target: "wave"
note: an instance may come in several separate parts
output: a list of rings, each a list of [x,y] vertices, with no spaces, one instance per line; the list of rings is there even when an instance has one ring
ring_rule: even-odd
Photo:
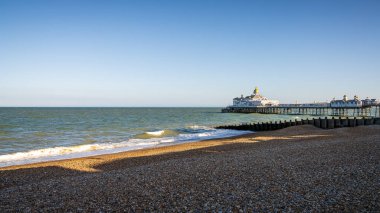
[[[173,130],[160,130],[156,131],[146,132],[144,133],[135,135],[134,138],[141,139],[159,138],[165,137],[176,136],[180,134],[180,132]]]
[[[213,128],[212,127],[204,126],[195,125],[191,125],[187,127],[190,129],[201,130],[212,130]]]
[[[195,127],[197,131],[192,132],[194,129],[187,132],[186,131],[168,130],[162,130],[144,133],[136,136],[126,141],[111,143],[101,143],[87,144],[72,146],[61,146],[14,153],[2,155],[0,155],[0,167],[30,163],[41,162],[55,160],[74,158],[90,156],[104,154],[108,154],[126,151],[146,148],[158,146],[162,146],[209,139],[233,136],[249,133],[250,131],[227,130],[207,128],[207,130],[203,127]]]
[[[158,131],[150,132],[146,132],[146,134],[157,136],[163,135],[162,134],[166,131],[164,130],[160,130]]]

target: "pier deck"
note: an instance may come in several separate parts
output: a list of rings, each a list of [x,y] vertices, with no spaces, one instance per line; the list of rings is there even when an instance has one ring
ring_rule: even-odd
[[[249,113],[272,114],[300,115],[326,116],[369,116],[376,117],[380,116],[380,105],[376,105],[356,107],[342,107],[320,106],[307,106],[295,104],[294,105],[288,104],[290,105],[268,106],[246,107],[240,107],[230,106],[222,109],[222,113]]]

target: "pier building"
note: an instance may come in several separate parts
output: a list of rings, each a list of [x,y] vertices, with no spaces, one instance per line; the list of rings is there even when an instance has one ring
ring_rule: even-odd
[[[348,100],[347,95],[344,95],[342,100],[335,100],[335,97],[330,103],[331,107],[336,108],[353,107],[361,107],[363,105],[361,100],[359,100],[358,96],[355,95],[353,100]]]
[[[277,106],[279,105],[279,101],[277,100],[271,100],[263,96],[259,93],[259,90],[256,86],[252,94],[252,95],[244,97],[242,94],[241,97],[237,97],[233,99],[233,105],[231,106],[238,107],[250,107],[269,106]]]

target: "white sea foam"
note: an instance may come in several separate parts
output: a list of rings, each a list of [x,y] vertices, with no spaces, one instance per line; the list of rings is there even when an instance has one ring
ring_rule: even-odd
[[[166,130],[158,130],[160,131],[146,132],[146,133],[150,135],[158,136],[162,135],[165,131]]]
[[[200,130],[198,129],[205,130],[213,130],[213,128],[206,126],[192,125],[187,128],[193,129]]]
[[[179,134],[174,136],[157,138],[140,139],[136,138],[125,141],[114,143],[98,143],[64,147],[64,146],[33,150],[24,152],[20,152],[2,155],[0,155],[0,167],[47,161],[74,158],[97,155],[103,154],[107,154],[140,149],[163,145],[167,145],[216,138],[234,136],[249,133],[249,131],[226,130],[216,129],[210,129],[204,132],[185,134]],[[156,136],[164,134],[164,129],[159,131],[151,132],[147,132],[147,134],[151,134]],[[198,128],[205,129],[202,127],[195,127]]]

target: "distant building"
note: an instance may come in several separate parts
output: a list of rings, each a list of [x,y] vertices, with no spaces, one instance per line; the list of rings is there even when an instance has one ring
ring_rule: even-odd
[[[347,95],[344,95],[342,100],[337,100],[333,99],[330,103],[330,106],[334,108],[354,107],[361,107],[362,105],[362,101],[360,100],[359,99],[355,94],[354,99],[348,100]]]
[[[279,101],[277,100],[271,100],[259,94],[259,90],[257,86],[254,90],[252,95],[244,97],[242,94],[241,97],[237,97],[233,99],[233,107],[249,107],[268,106],[277,106],[279,105]]]
[[[366,99],[362,100],[362,105],[365,106],[372,106],[379,105],[380,103],[378,100],[374,99],[370,99],[367,97]]]

